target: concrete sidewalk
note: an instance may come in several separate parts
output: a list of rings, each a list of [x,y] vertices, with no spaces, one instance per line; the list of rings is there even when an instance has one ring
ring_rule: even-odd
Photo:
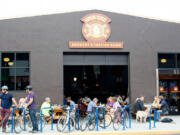
[[[156,122],[156,126],[154,129],[154,123],[152,120],[152,128],[153,129],[149,130],[149,122],[143,123],[136,122],[133,118],[131,128],[127,128],[126,130],[122,130],[123,126],[119,131],[114,131],[112,126],[109,127],[105,129],[101,128],[99,128],[99,131],[94,130],[94,131],[91,132],[87,130],[87,131],[82,132],[77,130],[75,130],[69,133],[68,130],[68,128],[66,128],[65,132],[61,133],[56,130],[56,124],[53,125],[53,129],[55,130],[51,130],[51,126],[49,125],[45,125],[47,126],[43,129],[43,133],[37,133],[35,134],[52,135],[59,135],[63,134],[76,135],[111,135],[109,134],[118,135],[150,135],[155,134],[153,135],[166,134],[175,134],[180,135],[180,116],[166,116],[166,117],[174,119],[172,123],[168,123]],[[31,133],[25,132],[20,133],[23,134],[29,134]]]

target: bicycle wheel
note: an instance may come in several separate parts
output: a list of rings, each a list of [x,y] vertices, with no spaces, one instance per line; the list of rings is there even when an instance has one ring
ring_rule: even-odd
[[[58,120],[56,126],[58,131],[61,132],[65,129],[66,125],[67,117],[66,115],[62,115]]]
[[[6,133],[11,133],[12,126],[12,122],[11,118],[7,121],[6,126]],[[14,129],[13,128],[13,130],[14,130]]]
[[[13,131],[18,134],[21,133],[22,129],[20,127],[19,120],[14,118],[13,119]],[[11,118],[7,121],[6,126],[6,133],[11,133],[12,127],[12,119]]]
[[[14,120],[14,132],[18,134],[21,133],[22,129],[21,130],[19,118],[18,118]]]
[[[28,114],[25,118],[25,122],[26,130],[31,130],[32,128],[32,124],[29,116]],[[19,124],[21,129],[24,130],[24,116],[20,116],[19,119]]]
[[[113,126],[114,130],[119,130],[122,124],[122,121],[116,118],[113,120]]]
[[[78,126],[78,118],[76,116],[75,121],[75,128],[76,130],[80,130],[80,118],[79,121],[79,129]]]
[[[94,118],[93,120],[89,120],[88,125],[88,129],[91,131],[95,129],[96,125],[96,120]]]
[[[111,125],[112,119],[111,115],[109,114],[105,114],[105,127],[109,127]],[[102,120],[101,118],[98,123],[100,127],[104,128],[104,116]]]
[[[127,129],[129,126],[129,114],[126,110],[125,113],[125,125]]]
[[[39,128],[40,130],[41,126],[41,118],[40,113],[37,113],[36,115],[37,121]],[[47,123],[47,122],[44,116],[42,116],[42,128],[44,128]]]
[[[84,118],[84,119],[80,121],[80,129],[81,131],[85,131],[87,129],[88,125],[88,118]]]
[[[75,121],[73,117],[70,117],[70,121],[69,121],[67,122],[67,126],[69,130],[69,122],[70,122],[70,131],[73,131],[75,126]]]

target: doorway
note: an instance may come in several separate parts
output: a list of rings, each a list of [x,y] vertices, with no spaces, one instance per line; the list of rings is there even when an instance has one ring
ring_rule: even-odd
[[[64,64],[64,94],[66,97],[69,96],[76,102],[80,97],[89,96],[92,100],[95,96],[96,97],[100,100],[99,101],[104,103],[106,102],[108,97],[111,96],[124,95],[129,98],[129,86],[128,65],[128,54],[124,54],[100,53],[65,53],[63,58]]]
[[[167,97],[167,99],[170,109],[170,114],[180,114],[180,90],[179,92],[180,84],[180,75],[159,75],[159,91],[160,95]]]

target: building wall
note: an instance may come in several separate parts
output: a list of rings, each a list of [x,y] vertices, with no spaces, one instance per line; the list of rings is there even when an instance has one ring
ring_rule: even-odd
[[[86,11],[51,15],[5,20],[0,20],[0,51],[30,51],[31,61],[31,82],[37,95],[39,104],[43,101],[46,96],[48,96],[52,98],[53,103],[62,103],[63,99],[63,52],[128,52],[130,60],[130,81],[131,99],[133,102],[138,95],[145,95],[146,102],[152,102],[153,97],[156,93],[156,81],[157,55],[158,52],[180,52],[180,24],[165,22],[154,20],[107,12],[96,10],[91,11]],[[89,13],[93,13],[95,12],[105,14],[112,20],[111,24],[111,35],[108,41],[124,41],[124,49],[68,49],[68,41],[85,41],[81,33],[82,23],[80,19]],[[26,92],[14,92],[17,97],[24,96]]]

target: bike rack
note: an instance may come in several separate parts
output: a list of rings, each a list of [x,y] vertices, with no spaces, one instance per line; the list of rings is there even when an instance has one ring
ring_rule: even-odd
[[[78,131],[79,129],[79,108],[76,109],[77,115],[78,127]]]
[[[11,129],[11,133],[14,133],[14,117],[13,119],[14,114],[14,110],[23,110],[25,108],[12,108],[11,119],[12,124]],[[26,131],[26,120],[25,115],[24,116],[24,131]],[[25,111],[24,111],[24,114],[27,112]]]
[[[152,106],[151,104],[149,111],[149,128],[151,131],[151,109],[154,108],[154,129],[155,127],[156,115],[156,110],[155,106]]]
[[[70,110],[68,110],[69,119],[68,122],[68,130],[70,133],[71,128],[70,123]],[[77,107],[78,115],[78,130],[79,128],[79,109]],[[76,109],[74,110],[76,111]],[[75,113],[76,113],[77,112],[75,112]],[[75,125],[74,124],[74,126],[75,126]]]
[[[40,132],[43,132],[42,123],[42,118],[43,114],[42,116],[42,110],[45,109],[51,109],[51,130],[53,130],[53,108],[51,107],[43,107],[45,108],[41,108],[40,112],[41,120],[40,128]]]
[[[98,131],[98,119],[99,109],[103,109],[103,113],[104,121],[104,130],[105,128],[105,109],[107,108],[103,107],[96,107],[96,131]]]
[[[126,108],[129,108],[129,128],[131,128],[131,106],[127,105],[123,107],[123,130],[125,130],[125,112]]]

